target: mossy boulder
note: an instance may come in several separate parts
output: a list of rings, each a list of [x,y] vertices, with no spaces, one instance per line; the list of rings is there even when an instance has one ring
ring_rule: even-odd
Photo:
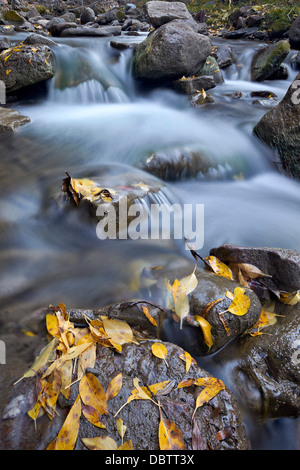
[[[284,40],[264,47],[260,49],[254,54],[251,65],[251,77],[252,81],[262,81],[267,79],[273,75],[279,68],[284,59],[285,59],[290,51],[290,46],[289,41]]]
[[[18,13],[14,10],[11,10],[3,12],[2,16],[4,21],[6,21],[10,23],[15,23],[20,24],[24,22],[24,18]]]

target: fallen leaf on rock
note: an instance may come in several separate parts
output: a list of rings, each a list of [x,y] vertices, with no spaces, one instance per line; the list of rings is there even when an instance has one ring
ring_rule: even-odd
[[[222,301],[224,300],[223,298],[219,298],[219,299],[214,300],[208,303],[201,311],[201,316],[206,319],[210,311],[213,307],[217,305]]]
[[[91,373],[86,373],[82,378],[79,383],[79,391],[80,397],[82,401],[85,405],[89,405],[96,409],[101,415],[108,414],[107,401],[106,395],[104,389],[95,375]]]
[[[234,298],[227,310],[233,314],[236,315],[241,316],[245,315],[248,311],[250,307],[251,303],[250,299],[245,293],[245,288],[240,287],[236,287],[234,290]]]
[[[73,450],[76,444],[79,428],[81,412],[81,403],[79,395],[78,395],[63,425],[56,438],[48,445],[47,450]]]
[[[193,359],[191,355],[186,351],[184,351],[184,353],[179,355],[179,358],[183,360],[186,364],[186,374],[188,373],[192,363],[195,364],[197,364],[195,360],[196,359]]]
[[[166,347],[164,344],[156,342],[156,343],[153,344],[151,348],[153,355],[159,358],[164,360],[168,368],[168,364],[166,360],[167,354],[168,352]]]
[[[185,450],[186,447],[181,430],[177,427],[175,423],[164,417],[160,407],[160,412],[159,435],[159,444],[160,450]]]
[[[82,438],[82,441],[85,446],[90,450],[117,450],[118,446],[114,439],[108,436],[98,436],[100,437],[88,438]]]
[[[157,321],[153,318],[149,312],[149,311],[148,307],[147,307],[143,305],[142,304],[142,308],[143,312],[152,325],[157,326]]]
[[[115,397],[120,391],[122,387],[122,373],[120,373],[112,379],[109,384],[106,390],[106,397],[107,401]]]
[[[182,322],[184,318],[188,315],[190,310],[188,296],[196,287],[198,283],[195,273],[197,265],[195,265],[195,269],[191,275],[185,277],[180,280],[175,279],[172,286],[169,281],[165,280],[165,286],[169,294],[167,301],[167,308],[174,308],[176,314],[180,319],[180,329],[182,329]],[[171,301],[173,300],[173,306]]]
[[[198,315],[194,316],[195,319],[199,324],[202,330],[203,335],[205,344],[206,344],[209,349],[209,351],[213,344],[213,341],[211,331],[211,326],[209,322],[204,318],[201,316],[196,316]]]
[[[131,440],[127,440],[127,441],[121,444],[117,449],[118,450],[133,450],[133,445]]]
[[[90,405],[83,405],[82,409],[82,413],[85,418],[92,424],[97,427],[102,428],[106,428],[106,426],[100,413],[94,408]]]
[[[237,263],[237,267],[242,273],[244,277],[249,277],[247,278],[254,279],[260,277],[271,277],[273,276],[263,273],[260,269],[253,265],[248,263]]]
[[[262,329],[272,325],[276,323],[277,319],[276,320],[276,315],[275,313],[266,311],[262,308],[260,316],[258,320],[253,327],[246,332],[247,333],[254,337],[263,334],[261,331]]]
[[[284,303],[285,304],[293,306],[300,302],[300,290],[298,290],[298,291],[290,293],[280,293],[280,302]]]
[[[222,277],[233,280],[233,275],[231,269],[217,258],[214,256],[210,256],[205,258],[205,260],[209,265],[214,272],[216,274]]]
[[[127,429],[126,425],[125,425],[123,420],[120,418],[119,417],[116,421],[116,424],[118,432],[122,440],[122,445],[123,443],[123,439]]]
[[[206,387],[197,396],[195,408],[192,417],[193,420],[196,410],[204,404],[208,402],[217,395],[220,391],[225,389],[224,383],[219,379],[212,377],[204,377],[196,380],[193,384]]]
[[[122,351],[122,345],[128,343],[134,343],[138,344],[133,337],[133,332],[130,326],[126,322],[105,317],[102,317],[103,324],[105,332],[109,340],[114,347],[120,352]]]

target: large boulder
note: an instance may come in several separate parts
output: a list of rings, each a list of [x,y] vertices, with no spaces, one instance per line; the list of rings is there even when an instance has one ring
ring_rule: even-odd
[[[155,1],[151,1],[146,3],[145,8],[149,21],[155,28],[157,28],[168,22],[175,20],[193,20],[192,16],[189,12],[185,4],[181,2],[173,2]]]
[[[290,28],[288,32],[289,41],[290,41],[292,48],[299,49],[300,49],[300,15],[299,17],[295,19]]]
[[[284,59],[286,58],[290,50],[290,46],[288,41],[284,40],[261,48],[254,54],[251,65],[251,79],[254,81],[262,81],[267,79],[271,77],[279,68]]]
[[[21,44],[16,47],[11,48],[6,50],[0,54],[0,79],[3,80],[6,86],[6,91],[9,93],[16,91],[27,86],[33,85],[51,78],[54,76],[54,60],[53,55],[49,47],[45,45],[36,45],[32,46]]]
[[[85,7],[82,12],[80,18],[81,25],[82,24],[86,24],[90,22],[94,22],[96,18],[96,17],[95,13],[93,9],[89,7]]]
[[[278,152],[284,170],[287,174],[300,180],[300,98],[299,94],[300,82],[300,73],[291,85],[282,101],[277,106],[266,113],[257,124],[254,129],[255,134],[264,142]]]
[[[196,33],[192,27],[185,21],[168,22],[150,34],[145,40],[136,47],[134,56],[133,69],[133,74],[136,79],[155,83],[175,80],[185,76],[197,75],[204,65],[207,58],[211,54],[212,47],[210,39],[203,35]]]

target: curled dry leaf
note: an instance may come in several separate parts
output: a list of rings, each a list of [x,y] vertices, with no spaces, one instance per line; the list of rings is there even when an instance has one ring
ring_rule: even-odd
[[[148,307],[147,307],[143,305],[142,304],[142,308],[143,312],[152,325],[157,326],[157,321],[153,318],[149,312],[149,311]]]

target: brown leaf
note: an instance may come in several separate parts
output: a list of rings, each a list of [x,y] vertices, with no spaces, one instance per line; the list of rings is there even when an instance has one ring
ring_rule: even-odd
[[[47,448],[47,450],[73,450],[76,444],[79,428],[80,419],[81,413],[81,403],[79,395],[78,395],[58,435],[55,440],[51,442]]]
[[[159,436],[159,442],[160,450],[185,450],[185,444],[181,430],[177,427],[175,423],[166,418],[162,415],[161,408],[160,410]]]
[[[115,397],[120,391],[122,387],[122,373],[120,373],[112,379],[107,388],[106,393],[106,397],[107,401]]]
[[[106,426],[101,415],[96,409],[89,405],[83,405],[82,412],[83,416],[92,424],[97,427],[102,428],[106,428]]]

